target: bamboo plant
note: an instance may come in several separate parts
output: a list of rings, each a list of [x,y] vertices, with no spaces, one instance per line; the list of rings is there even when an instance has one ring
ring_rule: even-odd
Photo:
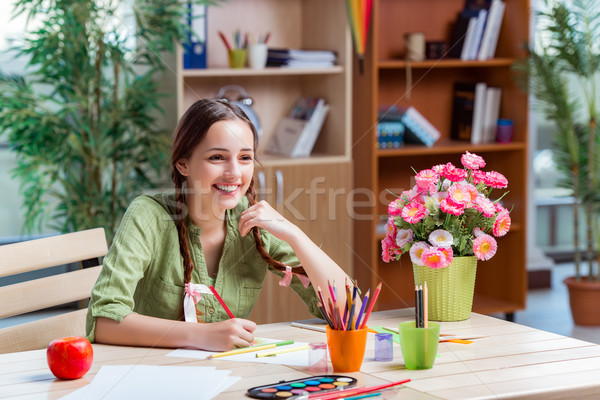
[[[600,259],[594,264],[594,255],[600,247],[598,231],[600,204],[599,190],[600,156],[598,149],[598,131],[600,67],[600,4],[595,0],[573,0],[569,1],[545,0],[545,9],[538,13],[541,34],[537,39],[534,47],[529,49],[529,57],[526,63],[518,65],[520,71],[525,71],[529,90],[537,100],[544,115],[555,124],[557,130],[554,144],[557,166],[562,175],[560,185],[570,190],[574,198],[573,216],[576,278],[582,280],[581,264],[583,259],[580,247],[579,228],[581,207],[585,220],[585,260],[588,264],[587,280],[599,280],[597,266]]]
[[[14,174],[20,181],[25,210],[25,231],[31,232],[46,226],[64,232],[104,226],[110,241],[124,211],[132,198],[143,190],[152,187],[168,165],[169,133],[157,127],[157,117],[162,111],[158,100],[167,95],[159,90],[158,82],[171,72],[164,67],[163,56],[167,53],[175,53],[176,45],[187,38],[187,2],[179,0],[136,0],[125,2],[114,0],[18,0],[15,5],[15,15],[26,14],[29,20],[36,18],[41,26],[28,32],[23,47],[17,49],[19,55],[29,59],[25,75],[17,76],[0,73],[0,135],[5,135],[18,158]],[[130,4],[126,12],[134,17],[136,27],[126,27],[116,12],[121,3]],[[192,0],[196,3],[212,3],[208,1]]]

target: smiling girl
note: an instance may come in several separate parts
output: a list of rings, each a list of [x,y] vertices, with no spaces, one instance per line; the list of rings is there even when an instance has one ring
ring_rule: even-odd
[[[245,114],[236,106],[222,100],[199,100],[191,106],[181,118],[176,129],[171,160],[172,179],[175,185],[175,194],[143,195],[133,201],[124,216],[92,293],[87,316],[87,336],[90,341],[113,344],[160,347],[185,347],[221,351],[249,345],[254,339],[255,323],[247,319],[255,304],[267,270],[290,278],[289,267],[293,267],[291,286],[308,306],[311,313],[319,317],[315,292],[316,286],[327,287],[327,280],[343,282],[347,277],[343,270],[323,252],[295,225],[283,217],[264,201],[255,203],[253,177],[258,136],[255,129]],[[214,286],[236,318],[229,317],[214,295],[200,288]]]

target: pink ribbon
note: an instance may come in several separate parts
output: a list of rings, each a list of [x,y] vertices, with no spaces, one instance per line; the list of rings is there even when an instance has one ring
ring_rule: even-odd
[[[184,310],[185,322],[198,322],[196,314],[196,310],[195,305],[199,302],[201,298],[200,285],[189,283],[185,283],[185,293],[183,305]]]
[[[292,279],[293,275],[296,275],[306,289],[308,287],[310,283],[310,279],[306,276],[301,274],[299,274],[292,272],[292,268],[290,266],[286,266],[286,271],[283,278],[279,281],[279,285],[282,286],[289,287],[290,284]]]

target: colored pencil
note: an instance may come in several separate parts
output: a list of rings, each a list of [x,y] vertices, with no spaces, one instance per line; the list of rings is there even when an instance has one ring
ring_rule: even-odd
[[[217,292],[215,288],[211,285],[209,288],[215,296],[218,301],[222,306],[223,307],[230,318],[235,318],[233,314],[227,306],[223,299],[221,297]]]
[[[382,394],[382,392],[377,392],[379,393],[371,393],[355,396],[344,398],[344,400],[355,400],[372,397],[381,396]]]
[[[269,344],[254,346],[245,347],[219,353],[212,354],[206,357],[208,359],[218,358],[227,356],[240,354],[257,351],[266,350],[277,347],[285,345],[293,344],[294,343],[293,339],[288,341],[285,341]]]
[[[218,31],[218,33],[221,39],[229,52],[230,51],[232,50],[231,44],[230,46],[229,42],[226,37],[223,33],[224,32]]]
[[[424,328],[428,328],[428,291],[427,284],[428,283],[424,282],[423,289],[423,314]]]
[[[357,316],[356,322],[355,329],[359,329],[360,323],[361,320],[365,309],[365,307],[368,301],[370,292],[370,288],[365,295],[363,299],[361,307]]]
[[[309,345],[305,345],[303,346],[299,346],[270,352],[258,353],[254,356],[257,357],[255,358],[277,356],[275,355],[281,354],[299,351],[305,350],[309,350]]]
[[[367,393],[384,389],[390,387],[395,386],[406,383],[411,381],[410,379],[406,379],[401,381],[384,384],[370,387],[365,387],[349,389],[341,390],[329,393],[322,394],[320,393],[314,393],[309,395],[309,399],[322,400],[332,400],[342,398],[346,398],[347,396],[356,395]]]
[[[360,329],[363,329],[366,325],[370,316],[371,312],[381,290],[382,282],[380,282],[376,288],[373,296],[368,307],[367,312],[364,319],[362,325],[361,323]]]

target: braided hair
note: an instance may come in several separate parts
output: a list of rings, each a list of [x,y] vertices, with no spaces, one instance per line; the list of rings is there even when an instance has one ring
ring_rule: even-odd
[[[205,137],[211,126],[217,122],[224,120],[233,120],[238,119],[246,122],[252,130],[254,141],[254,149],[257,150],[258,136],[256,129],[247,116],[239,107],[225,100],[217,99],[201,99],[192,104],[180,119],[176,128],[171,159],[171,177],[175,186],[176,216],[175,222],[178,234],[180,251],[183,259],[184,275],[184,283],[190,283],[194,266],[189,248],[186,221],[187,206],[185,192],[186,178],[179,171],[176,166],[177,162],[190,157],[194,149]],[[262,245],[259,228],[255,226],[252,230],[256,248],[263,259],[274,268],[281,271],[285,271],[286,265],[272,258]],[[246,194],[250,206],[256,203],[255,198],[254,179],[252,179]],[[307,275],[302,267],[294,268],[294,272]]]

